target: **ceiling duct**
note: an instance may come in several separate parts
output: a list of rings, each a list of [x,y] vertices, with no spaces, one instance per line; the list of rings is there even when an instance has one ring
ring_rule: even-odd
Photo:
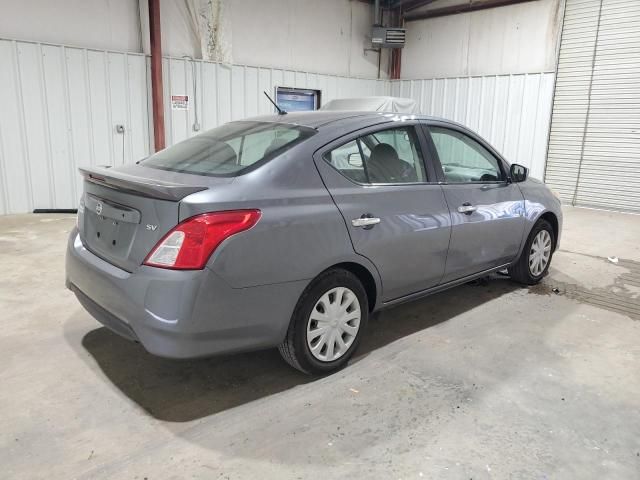
[[[373,26],[371,35],[372,41],[372,46],[375,48],[401,48],[405,46],[406,32],[405,28],[391,27],[387,27]]]
[[[402,48],[405,44],[406,32],[404,28],[396,27],[386,27],[382,26],[381,15],[380,2],[379,0],[375,0],[374,5],[374,24],[372,28],[371,39],[372,47],[377,49],[382,48]]]

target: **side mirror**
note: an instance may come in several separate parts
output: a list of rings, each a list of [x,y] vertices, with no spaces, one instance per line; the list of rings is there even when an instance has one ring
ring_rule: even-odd
[[[528,169],[522,165],[516,164],[512,164],[510,168],[510,178],[512,182],[516,183],[523,182],[527,179],[528,173]]]
[[[347,161],[350,166],[357,167],[362,167],[363,165],[362,159],[360,153],[352,153],[348,155],[347,160]]]

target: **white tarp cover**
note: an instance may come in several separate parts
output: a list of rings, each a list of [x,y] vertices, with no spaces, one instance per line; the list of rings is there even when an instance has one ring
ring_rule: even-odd
[[[363,111],[378,111],[383,112],[406,113],[410,114],[419,113],[417,104],[415,100],[409,98],[405,98],[388,96],[371,96],[369,97],[350,98],[336,99],[332,100],[321,107],[321,110]]]

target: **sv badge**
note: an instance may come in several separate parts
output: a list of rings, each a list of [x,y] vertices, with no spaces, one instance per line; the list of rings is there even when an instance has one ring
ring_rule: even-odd
[[[157,229],[158,225],[147,224],[146,227],[147,230],[151,231],[155,231]]]

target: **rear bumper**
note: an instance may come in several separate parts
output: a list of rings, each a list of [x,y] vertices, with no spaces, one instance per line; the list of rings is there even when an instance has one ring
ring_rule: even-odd
[[[167,358],[191,358],[277,346],[284,337],[295,305],[307,282],[303,281],[234,289],[209,269],[194,271],[175,271],[142,266],[134,273],[128,273],[99,258],[84,247],[75,228],[69,238],[66,259],[66,283],[87,311],[102,324],[123,337],[140,342],[150,353]]]

